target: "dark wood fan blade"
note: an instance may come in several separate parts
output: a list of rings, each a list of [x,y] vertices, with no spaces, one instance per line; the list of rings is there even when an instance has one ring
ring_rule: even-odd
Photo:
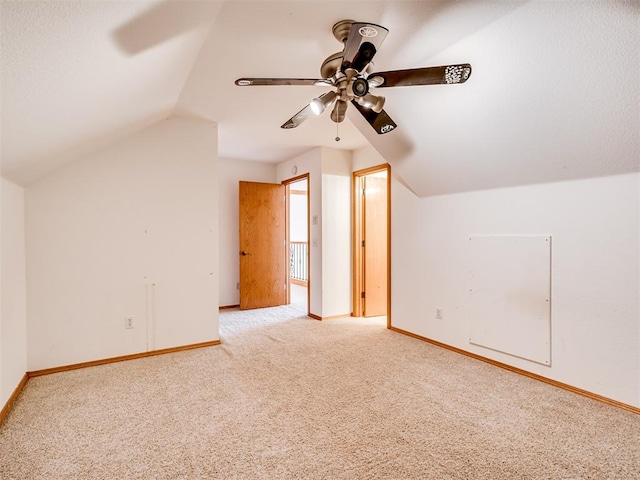
[[[394,130],[397,126],[395,123],[383,109],[379,114],[370,109],[361,106],[355,101],[351,102],[378,134],[384,134]]]
[[[310,105],[307,105],[281,126],[281,128],[286,129],[290,129],[295,128],[308,118],[312,113]]]
[[[472,69],[470,64],[457,64],[453,65],[422,68],[372,73],[367,79],[370,85],[378,88],[385,87],[421,85],[450,84],[464,83],[470,77]]]
[[[369,64],[387,35],[388,31],[385,27],[369,23],[358,22],[354,22],[351,27],[343,54],[342,72],[351,67],[360,72]]]
[[[235,81],[236,86],[287,86],[291,85],[296,86],[330,86],[332,85],[330,80],[322,79],[306,79],[284,78],[240,78]]]

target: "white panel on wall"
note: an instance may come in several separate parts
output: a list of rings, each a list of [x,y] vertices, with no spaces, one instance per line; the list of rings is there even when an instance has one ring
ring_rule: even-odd
[[[550,333],[551,255],[551,236],[469,236],[469,343],[495,350],[546,365],[551,363]]]

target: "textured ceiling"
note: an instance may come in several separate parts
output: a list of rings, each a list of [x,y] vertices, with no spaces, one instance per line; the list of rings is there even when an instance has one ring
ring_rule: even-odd
[[[188,31],[140,53],[132,54],[124,50],[115,37],[118,30],[150,8],[151,4],[143,2],[92,2],[82,1],[12,2],[2,1],[2,174],[23,183],[27,183],[56,168],[172,114],[180,92],[196,59],[209,28],[208,24],[196,24]]]
[[[638,171],[640,153],[638,1],[585,2],[509,1],[220,1],[31,1],[2,1],[2,174],[25,185],[53,170],[172,114],[194,117],[219,123],[219,156],[278,163],[317,146],[352,149],[372,144],[392,165],[395,171],[420,196]],[[236,87],[232,81],[241,76],[318,77],[321,61],[342,47],[331,35],[331,25],[345,17],[385,25],[390,32],[375,59],[374,71],[468,62],[474,66],[471,79],[463,85],[385,88],[386,110],[400,127],[379,137],[352,109],[340,129],[341,142],[335,143],[336,127],[325,114],[308,120],[295,130],[281,130],[280,125],[325,89],[318,87]]]

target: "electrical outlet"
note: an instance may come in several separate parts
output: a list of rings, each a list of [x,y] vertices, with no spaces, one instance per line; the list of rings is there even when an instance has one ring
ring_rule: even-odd
[[[436,312],[435,315],[436,319],[442,320],[443,318],[443,310],[440,308],[436,308]]]
[[[125,329],[132,329],[134,325],[133,324],[134,320],[133,316],[129,316],[125,317]]]

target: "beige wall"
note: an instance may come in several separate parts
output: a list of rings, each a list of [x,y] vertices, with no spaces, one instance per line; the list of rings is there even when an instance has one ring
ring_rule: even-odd
[[[26,307],[25,233],[24,226],[24,189],[3,178],[0,178],[0,315],[0,408],[2,408],[18,385],[27,370]]]
[[[108,148],[72,164],[29,186],[26,197],[26,212],[28,292],[28,368],[32,370],[218,339],[218,297],[217,126],[213,123],[170,117]],[[134,317],[134,329],[124,329],[126,316]]]

